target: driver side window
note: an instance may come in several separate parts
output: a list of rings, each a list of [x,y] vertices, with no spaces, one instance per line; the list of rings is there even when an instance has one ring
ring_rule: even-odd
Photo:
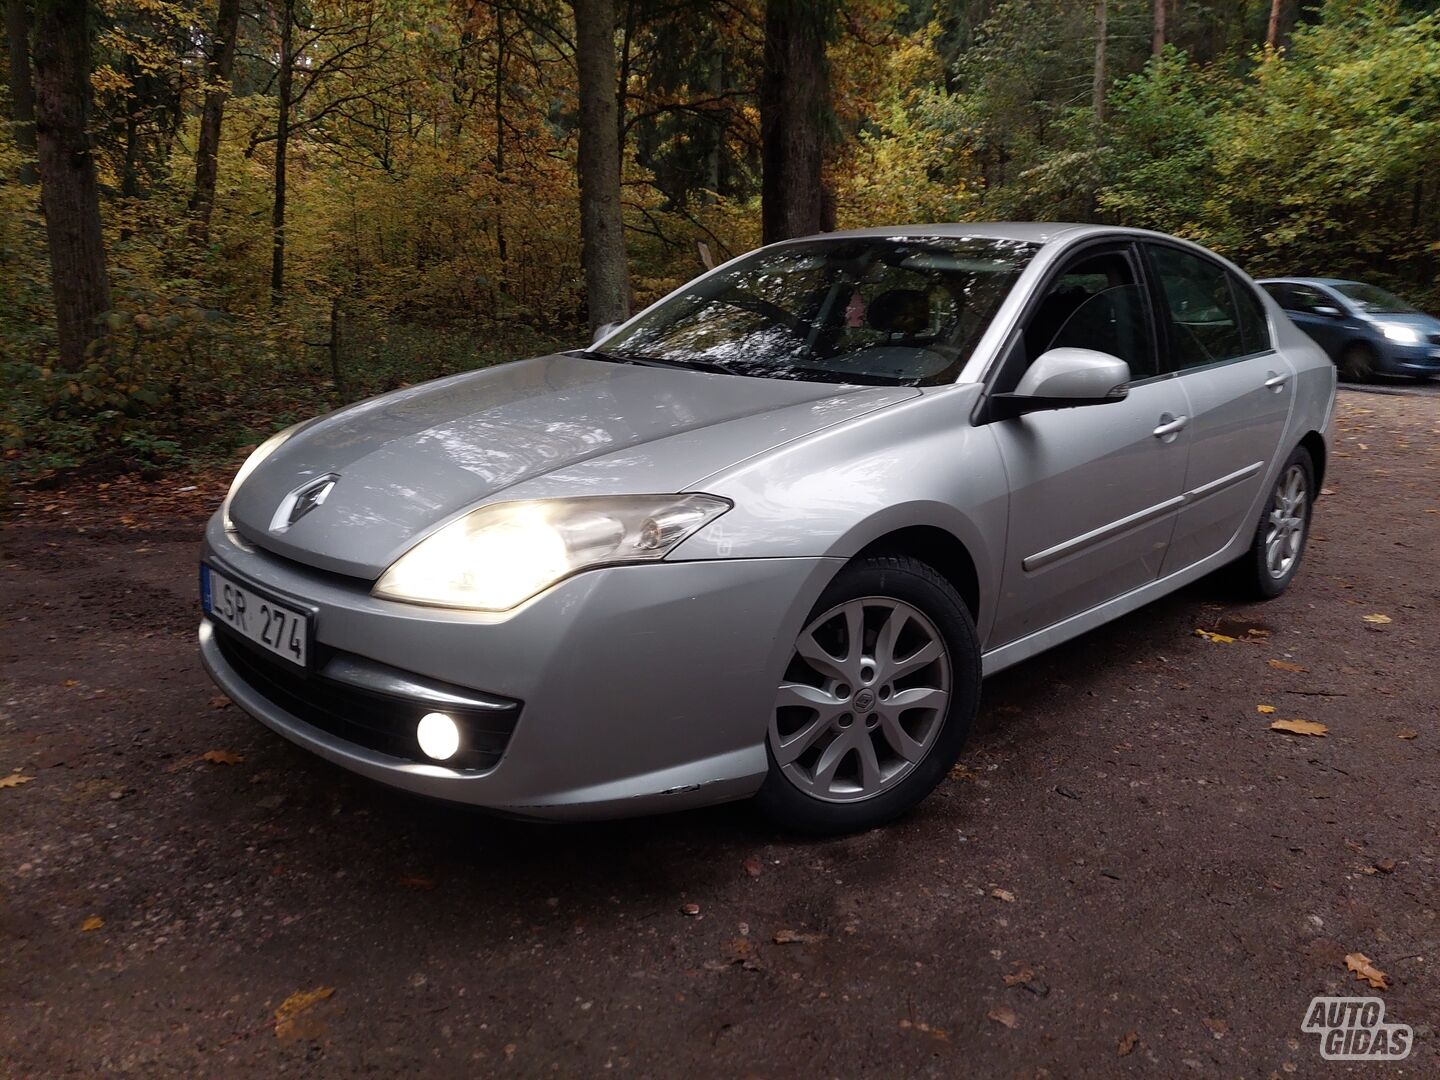
[[[1028,321],[1023,338],[1027,364],[1051,349],[1066,347],[1091,349],[1119,357],[1129,365],[1133,382],[1160,374],[1142,288],[1132,259],[1125,249],[1086,254],[1065,268],[1049,287]]]

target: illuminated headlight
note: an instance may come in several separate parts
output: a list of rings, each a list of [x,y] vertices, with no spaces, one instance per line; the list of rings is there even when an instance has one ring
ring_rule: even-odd
[[[278,432],[261,443],[246,459],[234,477],[222,505],[222,519],[226,532],[235,532],[229,512],[230,505],[235,494],[254,471],[261,464],[297,431],[303,424],[297,423]]]
[[[479,508],[441,528],[406,552],[384,573],[373,589],[374,596],[414,603],[489,611],[508,610],[566,577],[599,566],[660,560],[691,534],[732,507],[728,500],[704,494],[604,496],[497,503]]]
[[[1380,325],[1380,329],[1386,338],[1394,342],[1402,344],[1418,344],[1422,340],[1420,332],[1414,328],[1403,324],[1386,323]]]

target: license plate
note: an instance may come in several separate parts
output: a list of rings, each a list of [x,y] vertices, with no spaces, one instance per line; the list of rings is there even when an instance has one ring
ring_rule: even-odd
[[[300,667],[306,667],[308,660],[310,636],[310,618],[308,614],[256,591],[202,564],[201,569],[201,597],[203,610],[213,619],[264,649]]]

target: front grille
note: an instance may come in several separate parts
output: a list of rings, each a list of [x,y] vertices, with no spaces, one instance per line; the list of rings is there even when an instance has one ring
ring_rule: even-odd
[[[314,672],[303,671],[273,657],[216,625],[215,640],[220,653],[238,676],[256,692],[297,719],[351,743],[402,760],[435,764],[420,751],[414,732],[420,717],[438,709],[454,719],[461,730],[461,749],[442,765],[461,771],[484,771],[494,768],[503,754],[519,717],[521,703],[500,699],[508,707],[493,709],[447,704],[442,706],[351,685]]]

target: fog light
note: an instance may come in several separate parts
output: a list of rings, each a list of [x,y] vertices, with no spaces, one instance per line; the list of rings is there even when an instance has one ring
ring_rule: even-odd
[[[460,731],[454,720],[444,713],[432,712],[422,717],[417,726],[416,735],[421,750],[430,758],[443,761],[453,756],[460,747]]]

